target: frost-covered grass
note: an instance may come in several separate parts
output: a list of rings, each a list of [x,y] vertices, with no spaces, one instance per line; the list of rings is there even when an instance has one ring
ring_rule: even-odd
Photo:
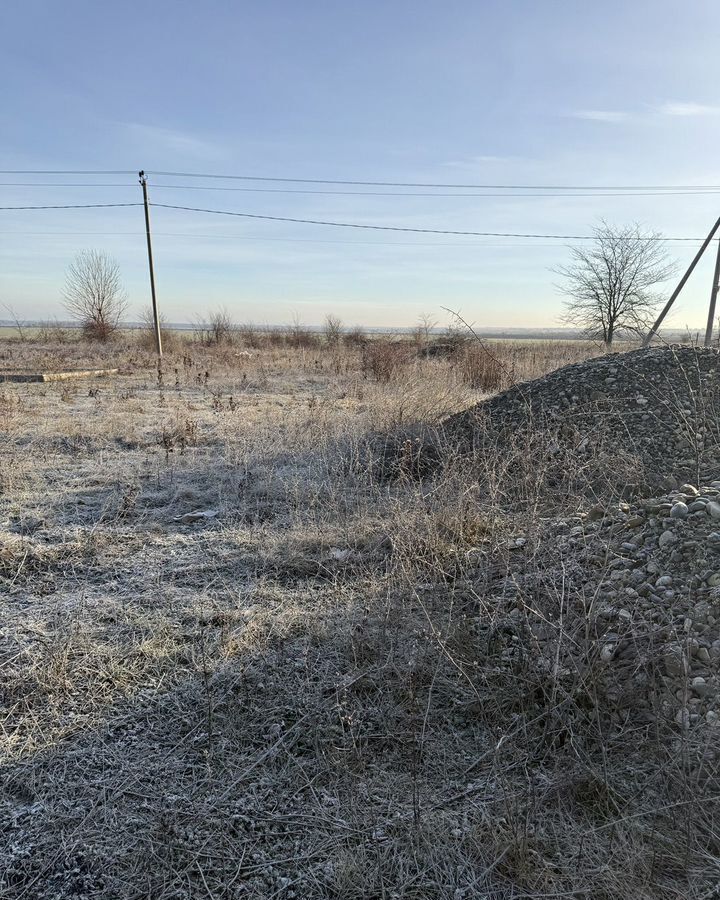
[[[549,522],[582,514],[582,498],[563,511],[543,507],[541,474],[530,497],[508,490],[506,458],[463,459],[445,445],[442,469],[420,480],[412,463],[414,435],[481,398],[456,360],[407,353],[386,379],[372,374],[360,348],[205,346],[189,341],[165,361],[160,380],[151,354],[130,343],[110,347],[10,342],[0,345],[2,366],[118,364],[116,378],[49,384],[0,384],[0,663],[2,667],[0,895],[10,898],[334,898],[709,897],[712,847],[706,840],[710,800],[683,770],[683,754],[658,733],[641,749],[630,730],[606,728],[603,710],[588,716],[564,673],[525,642],[512,582],[538,572],[537,615],[553,616],[567,604],[561,573],[549,580]],[[581,342],[494,343],[505,377],[529,378],[598,351]],[[662,768],[686,779],[688,805],[663,795]],[[185,525],[177,518],[204,509],[216,516]],[[581,638],[559,629],[554,652]],[[650,815],[668,802],[671,815]]]

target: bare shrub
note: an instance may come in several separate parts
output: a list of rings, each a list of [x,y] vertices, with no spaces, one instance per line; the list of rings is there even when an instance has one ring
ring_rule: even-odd
[[[273,348],[278,348],[286,345],[288,338],[286,330],[272,327],[269,331],[267,337],[268,345]]]
[[[340,318],[329,313],[325,318],[324,327],[324,333],[327,346],[334,347],[338,346],[341,340],[343,332],[343,326]]]
[[[356,325],[343,334],[343,342],[345,346],[358,348],[364,346],[367,342],[367,337],[361,326]]]
[[[419,317],[418,323],[413,330],[411,337],[415,344],[419,353],[426,353],[431,342],[433,330],[437,327],[437,321],[426,313]]]
[[[497,355],[488,351],[481,343],[469,341],[464,343],[455,355],[455,365],[465,383],[473,389],[487,391],[494,391],[499,389],[507,379],[501,363]]]
[[[70,334],[69,329],[57,321],[47,321],[39,324],[37,335],[37,340],[42,343],[66,344],[70,339]]]
[[[140,327],[138,331],[138,343],[143,350],[155,352],[156,346],[154,318],[151,309],[143,309],[140,318]],[[169,327],[165,316],[161,313],[159,317],[161,339],[163,351],[169,353],[177,352],[180,347],[181,341],[177,331]]]
[[[127,307],[127,298],[122,286],[118,264],[113,259],[102,252],[94,250],[85,250],[78,255],[68,269],[63,295],[66,309],[79,322],[84,337],[89,340],[107,341],[115,334]]]
[[[291,323],[287,326],[286,333],[287,344],[294,349],[299,349],[303,348],[308,349],[317,347],[319,343],[318,336],[310,331],[306,326],[302,325],[297,315],[294,315]]]
[[[20,342],[24,342],[27,337],[25,330],[26,324],[20,319],[15,310],[14,307],[8,304],[2,304],[2,306],[10,316],[14,324]]]
[[[492,351],[513,374],[518,382],[539,377],[562,366],[578,362],[596,356],[602,355],[605,351],[602,345],[586,340],[569,340],[565,341],[543,340],[522,340],[518,341],[491,341]],[[623,348],[632,349],[633,345],[629,344]]]
[[[225,307],[220,307],[209,314],[208,319],[197,319],[194,329],[197,340],[206,345],[219,345],[232,343],[236,332],[236,327],[230,314]]]
[[[244,347],[251,349],[260,349],[268,344],[267,335],[261,332],[259,328],[254,323],[243,323],[237,329],[237,336]]]
[[[400,369],[408,364],[412,356],[411,345],[379,339],[370,342],[364,347],[362,359],[362,369],[365,374],[369,374],[378,381],[389,381]]]
[[[231,343],[235,327],[231,316],[226,308],[222,307],[210,314],[208,326],[211,337],[211,341],[216,344]]]

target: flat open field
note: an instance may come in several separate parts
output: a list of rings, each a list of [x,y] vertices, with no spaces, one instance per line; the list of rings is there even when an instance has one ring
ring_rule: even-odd
[[[584,496],[564,497],[562,510],[541,483],[517,493],[501,455],[464,460],[447,445],[441,474],[419,478],[413,460],[413,430],[470,406],[494,389],[599,352],[583,342],[503,344],[500,368],[477,357],[426,358],[409,349],[386,358],[354,348],[210,347],[188,342],[166,358],[160,379],[151,354],[130,343],[108,348],[6,341],[0,345],[0,368],[120,367],[115,377],[57,383],[0,385],[0,754],[0,895],[5,898],[154,898],[449,898],[707,898],[715,868],[694,838],[694,818],[672,798],[672,816],[646,817],[667,802],[657,777],[683,776],[682,761],[645,733],[647,766],[637,762],[638,733],[599,728],[573,717],[552,661],[520,666],[517,615],[503,606],[518,572],[528,578],[554,550],[543,529],[549,520],[576,526],[591,505]],[[563,572],[550,584],[537,576],[538,616],[560,616],[557,657],[563,636]]]

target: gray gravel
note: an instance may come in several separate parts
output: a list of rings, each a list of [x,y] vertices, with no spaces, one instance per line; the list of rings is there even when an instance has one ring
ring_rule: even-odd
[[[671,346],[608,355],[564,367],[540,379],[518,385],[447,421],[446,426],[459,434],[463,443],[483,441],[489,430],[493,438],[514,439],[525,431],[552,433],[560,447],[580,459],[601,451],[635,458],[641,467],[636,476],[641,486],[670,487],[688,480],[707,482],[720,470],[720,356],[715,349]],[[713,515],[720,518],[720,504]],[[677,516],[682,517],[682,508],[678,508]]]
[[[708,727],[707,755],[720,762],[720,454],[720,355],[713,349],[673,346],[609,355],[565,367],[542,378],[513,388],[444,423],[464,447],[514,446],[518,470],[557,455],[555,480],[561,484],[569,467],[591,469],[589,460],[601,458],[609,478],[590,482],[592,501],[577,495],[581,510],[573,515],[566,504],[549,507],[543,525],[530,541],[514,542],[506,593],[508,615],[520,616],[528,597],[545,595],[545,624],[530,624],[537,653],[555,668],[562,654],[567,668],[577,672],[593,669],[615,712],[643,725],[660,719],[674,723],[680,732]],[[547,585],[561,585],[571,600],[566,611],[553,611]],[[516,470],[507,470],[507,505],[522,512],[512,493]],[[557,614],[573,638],[559,651]]]

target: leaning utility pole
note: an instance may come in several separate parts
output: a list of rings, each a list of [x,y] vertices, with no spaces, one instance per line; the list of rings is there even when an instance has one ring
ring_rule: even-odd
[[[720,288],[720,244],[719,242],[716,258],[710,300],[709,310],[705,336],[704,345],[707,347],[711,346],[717,297],[718,291]]]
[[[144,208],[149,269],[151,290],[156,348],[158,357],[162,359],[162,345],[160,325],[156,296],[150,225],[149,206],[147,188],[147,177],[142,169],[139,173],[139,178],[143,193]]]
[[[645,338],[643,346],[648,346],[690,276],[720,227],[720,218],[718,218],[686,271]],[[710,346],[712,338],[714,314],[720,276],[720,246],[719,244],[714,274],[713,288],[711,293],[710,308],[705,337],[705,346]]]

